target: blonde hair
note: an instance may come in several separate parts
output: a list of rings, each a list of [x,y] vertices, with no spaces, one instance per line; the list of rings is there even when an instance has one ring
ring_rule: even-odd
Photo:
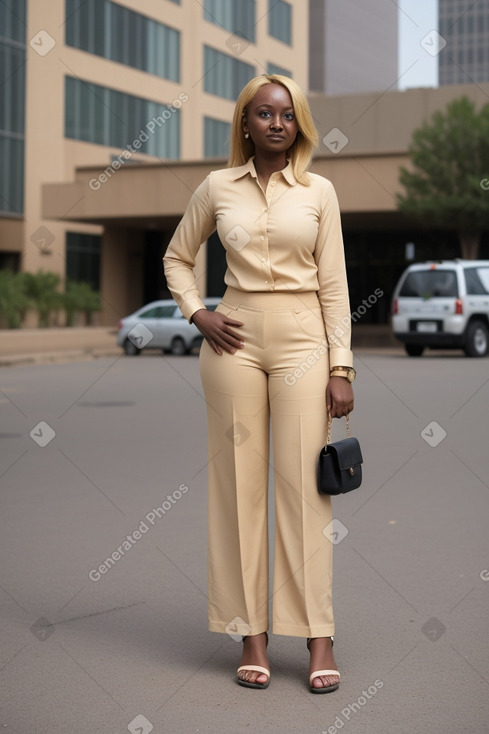
[[[246,113],[246,107],[263,85],[272,83],[279,84],[286,88],[290,95],[298,128],[296,139],[287,152],[296,181],[308,186],[310,182],[307,172],[314,148],[318,147],[318,136],[306,96],[297,83],[287,76],[276,74],[264,74],[250,80],[241,91],[236,102],[231,129],[230,152],[228,166],[232,167],[244,165],[250,157],[254,155],[255,147],[251,138],[245,139],[242,124],[243,117]]]

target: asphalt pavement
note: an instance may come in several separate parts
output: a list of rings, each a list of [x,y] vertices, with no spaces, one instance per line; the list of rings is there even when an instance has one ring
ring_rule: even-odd
[[[334,499],[334,533],[323,541],[335,543],[334,607],[336,620],[335,655],[342,676],[339,691],[325,696],[310,695],[307,685],[308,657],[303,639],[271,635],[269,649],[272,677],[268,690],[256,691],[237,686],[234,679],[241,646],[230,636],[207,632],[206,567],[206,416],[196,357],[112,356],[82,362],[4,367],[0,371],[0,508],[2,528],[0,536],[0,725],[7,734],[169,733],[238,734],[250,732],[328,734],[486,733],[489,729],[489,553],[488,534],[489,502],[488,455],[489,361],[452,354],[410,359],[400,353],[357,351],[356,408],[351,418],[352,431],[360,440],[364,457],[364,484],[355,492]],[[334,438],[342,435],[336,422]]]

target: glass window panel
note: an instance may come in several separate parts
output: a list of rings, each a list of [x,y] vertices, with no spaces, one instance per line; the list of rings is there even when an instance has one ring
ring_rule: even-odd
[[[211,118],[204,117],[204,158],[228,156],[230,143],[231,123]]]
[[[105,7],[105,3],[101,3],[98,1],[95,5],[93,12],[94,13],[93,32],[93,53],[100,56],[104,56],[105,42],[105,37],[107,32]]]
[[[236,99],[243,86],[255,75],[255,70],[253,66],[208,47],[204,46],[204,91],[232,100]]]
[[[170,105],[164,105],[145,99],[67,77],[66,82],[65,113],[65,137],[117,147],[125,148],[138,138],[142,129],[150,139],[144,142],[140,152],[166,158],[180,158],[180,111],[171,109]],[[154,118],[158,118],[153,135],[146,125]]]
[[[179,81],[179,60],[180,48],[178,31],[143,15],[108,0],[88,0],[77,6],[78,0],[66,0],[66,43],[85,51],[96,54],[120,63],[152,73],[174,81]]]
[[[270,61],[267,65],[267,74],[277,74],[287,76],[292,78],[292,72],[289,70],[275,64]]]
[[[6,136],[0,135],[0,159],[3,163],[0,167],[0,211],[8,213],[16,213],[21,214],[23,210],[24,163],[24,139],[13,139]]]
[[[26,19],[26,0],[3,0],[0,4],[0,35],[11,40],[25,43]]]
[[[204,19],[228,30],[253,42],[255,41],[255,0],[205,0],[203,15]]]
[[[283,0],[269,0],[268,6],[268,29],[269,35],[280,40],[289,45],[291,45],[292,10],[291,5]]]
[[[100,236],[73,232],[66,232],[66,277],[77,282],[85,282],[90,284],[95,291],[100,291],[100,269],[101,247],[102,239]]]

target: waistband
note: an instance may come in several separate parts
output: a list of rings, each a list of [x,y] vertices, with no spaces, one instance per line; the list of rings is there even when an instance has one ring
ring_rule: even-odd
[[[244,291],[228,286],[223,296],[223,300],[233,306],[242,306],[259,309],[275,310],[297,308],[309,309],[314,308],[320,308],[317,292],[313,291],[285,292],[287,291]]]

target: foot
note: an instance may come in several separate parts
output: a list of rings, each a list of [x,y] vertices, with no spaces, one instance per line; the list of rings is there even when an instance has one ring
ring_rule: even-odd
[[[266,632],[251,636],[248,636],[243,639],[243,650],[240,663],[240,667],[246,665],[250,666],[255,665],[268,669],[269,665],[266,649],[268,641],[268,637]],[[249,683],[254,683],[262,685],[268,683],[269,677],[262,672],[255,670],[242,670],[238,672],[238,678]]]
[[[314,671],[325,670],[336,670],[337,668],[333,652],[333,646],[331,637],[324,637],[320,638],[312,638],[308,643],[308,648],[310,652],[310,656],[309,677]],[[311,687],[316,689],[327,688],[334,686],[338,687],[339,681],[339,675],[322,675],[314,678],[311,682]]]

